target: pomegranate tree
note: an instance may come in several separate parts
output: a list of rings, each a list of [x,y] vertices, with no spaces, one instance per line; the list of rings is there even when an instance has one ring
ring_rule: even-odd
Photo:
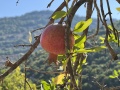
[[[40,43],[43,49],[47,51],[49,54],[49,58],[48,56],[49,63],[55,62],[53,63],[57,64],[57,58],[58,54],[64,55],[65,53],[65,25],[59,24],[51,24],[47,26],[41,35],[40,39]],[[70,38],[70,47],[72,50],[72,48],[74,44],[74,38],[72,33],[70,30],[70,36],[69,34]]]

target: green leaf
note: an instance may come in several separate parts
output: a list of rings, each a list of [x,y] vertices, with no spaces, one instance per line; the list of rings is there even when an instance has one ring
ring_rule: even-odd
[[[32,41],[32,35],[30,31],[29,32],[29,40],[30,44]]]
[[[50,83],[49,85],[46,81],[42,80],[41,79],[41,83],[44,89],[45,90],[50,90]]]
[[[110,75],[109,78],[117,78],[113,75]]]
[[[58,55],[57,59],[60,60],[61,60],[65,59],[65,55]]]
[[[120,64],[120,62],[117,63]]]
[[[99,39],[102,41],[99,43],[104,43],[105,38],[104,38],[100,36]]]
[[[58,19],[66,16],[66,12],[64,11],[58,11],[54,13],[52,17],[54,19]]]
[[[86,65],[87,63],[86,64],[87,58],[86,56],[83,61],[82,59],[82,64]]]
[[[78,31],[81,27],[82,29],[82,27],[85,22],[86,21],[81,21],[77,23],[74,28],[74,32],[80,32]]]
[[[95,47],[86,49],[81,49],[76,51],[76,53],[83,53],[94,52],[98,52],[104,49],[106,49],[106,47],[104,46],[97,46],[99,47]]]
[[[108,28],[113,31],[113,27],[110,25],[108,25]]]
[[[118,70],[119,75],[120,74],[120,70]]]
[[[81,21],[76,24],[74,28],[74,32],[83,32],[89,25],[90,27],[91,22],[92,24],[92,19],[91,18],[86,21]]]
[[[82,66],[80,64],[77,69],[77,73],[80,73],[82,70]]]
[[[117,7],[116,10],[120,12],[120,7]]]
[[[113,74],[117,77],[119,76],[118,72],[116,71],[118,70],[114,70]]]
[[[75,40],[75,46],[80,48],[83,49],[84,47],[84,43],[86,40],[86,35],[84,35]]]

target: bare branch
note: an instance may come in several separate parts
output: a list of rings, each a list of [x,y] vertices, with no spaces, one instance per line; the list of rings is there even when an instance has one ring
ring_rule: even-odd
[[[31,33],[32,33],[38,30],[44,29],[46,27],[42,27],[31,31]]]

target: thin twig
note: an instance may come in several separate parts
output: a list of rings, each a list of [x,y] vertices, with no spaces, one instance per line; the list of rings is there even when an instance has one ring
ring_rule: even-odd
[[[46,27],[42,27],[31,31],[31,33],[32,33],[38,30],[44,29]]]
[[[112,18],[112,17],[111,13],[112,15],[110,8],[109,2],[110,1],[106,0],[108,9],[108,12],[111,24],[113,28],[113,32],[115,36],[115,39],[118,40],[118,47],[119,45],[119,34],[115,27],[114,26]]]
[[[106,29],[105,43],[108,49],[109,50],[113,60],[117,60],[118,58],[117,54],[116,53],[110,45],[108,41],[109,30],[107,26],[107,23],[105,17],[103,6],[103,2],[104,1],[100,0],[101,11],[103,18],[103,23]]]
[[[50,7],[54,0],[50,0],[52,1],[47,5],[47,8]]]
[[[26,82],[28,85],[30,89],[31,90],[33,90],[28,81],[26,79]]]
[[[87,37],[87,39],[93,38],[98,34],[99,30],[100,22],[99,18],[101,17],[98,9],[97,14],[97,28],[95,33]],[[96,0],[94,0],[94,4],[96,8],[98,8],[96,2]]]
[[[20,45],[16,45],[13,47],[19,47],[20,46],[25,47],[26,46],[31,47],[33,45],[31,44],[26,45],[24,44],[22,45],[21,43]]]

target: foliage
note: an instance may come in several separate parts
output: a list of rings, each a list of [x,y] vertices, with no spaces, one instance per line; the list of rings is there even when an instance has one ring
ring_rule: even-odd
[[[0,90],[24,90],[25,80],[25,74],[20,71],[20,67],[17,67],[19,68],[15,68],[17,69],[2,81],[0,86]],[[36,85],[32,83],[28,78],[27,81],[29,84],[30,85],[26,84],[26,90],[28,90],[33,89],[31,90],[36,90]],[[0,71],[3,72],[5,71]]]

